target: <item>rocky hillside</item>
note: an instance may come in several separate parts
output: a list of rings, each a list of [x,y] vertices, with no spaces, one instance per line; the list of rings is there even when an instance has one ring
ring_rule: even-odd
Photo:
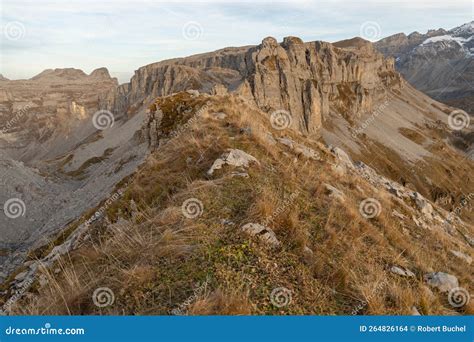
[[[111,78],[106,68],[96,69],[89,75],[78,69],[64,69],[46,70],[28,80],[12,80],[0,79],[0,125],[2,132],[0,143],[2,150],[7,151],[9,155],[19,159],[26,160],[46,158],[58,152],[47,153],[42,149],[33,146],[37,141],[42,143],[55,137],[66,138],[65,144],[68,144],[67,138],[83,121],[88,119],[98,110],[104,108],[104,103],[107,93],[118,86],[117,79]],[[74,141],[71,145],[78,142]]]
[[[147,146],[134,140],[134,133],[142,127],[140,117],[125,121],[105,110],[107,94],[117,87],[117,80],[110,77],[106,68],[94,70],[89,76],[79,69],[64,69],[46,70],[29,80],[0,80],[0,165],[1,185],[0,200],[3,210],[0,220],[0,282],[19,265],[23,263],[30,250],[42,246],[90,207],[95,205],[108,195],[117,182],[134,170],[145,154]]]
[[[429,31],[425,34],[414,32],[408,35],[401,33],[382,39],[375,44],[376,48],[387,56],[396,58],[396,68],[412,85],[436,99],[447,104],[463,109],[472,115],[474,114],[474,91],[472,87],[474,79],[474,21],[449,30],[440,29]]]
[[[353,39],[335,43],[305,42],[290,36],[281,43],[266,37],[259,46],[224,49],[211,53],[160,62],[140,68],[128,84],[121,85],[107,95],[107,108],[122,119],[123,134],[133,131],[135,139],[127,139],[128,144],[145,142],[151,152],[144,163],[120,182],[97,206],[82,214],[46,245],[31,251],[22,266],[13,271],[4,283],[3,311],[13,313],[40,314],[461,314],[474,312],[469,297],[474,279],[471,270],[474,229],[472,162],[458,151],[457,139],[467,128],[456,130],[449,125],[453,108],[435,101],[408,85],[395,70],[393,60],[384,58],[368,41]],[[139,123],[140,133],[126,126],[132,122]]]

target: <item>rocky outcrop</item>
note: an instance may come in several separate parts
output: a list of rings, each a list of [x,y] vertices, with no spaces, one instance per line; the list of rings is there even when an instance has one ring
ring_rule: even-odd
[[[257,237],[265,244],[271,247],[276,247],[280,246],[280,242],[277,238],[273,230],[270,228],[257,223],[248,223],[242,227],[242,231],[248,235],[253,237]]]
[[[225,49],[210,53],[156,63],[143,67],[136,71],[130,82],[119,87],[109,98],[109,106],[116,112],[133,112],[143,106],[147,106],[157,97],[167,95],[189,89],[193,89],[214,94],[225,94],[226,90],[236,93],[269,113],[279,110],[287,111],[291,117],[290,122],[291,127],[305,134],[318,134],[324,118],[332,109],[352,116],[362,111],[371,110],[374,104],[387,88],[400,86],[400,77],[394,70],[393,61],[376,52],[369,42],[359,39],[345,41],[334,44],[319,41],[305,43],[295,37],[286,37],[282,43],[278,43],[273,37],[267,37],[257,46]]]
[[[366,41],[363,48],[353,48],[355,44],[341,44],[339,49],[338,43],[315,42],[303,43],[299,38],[291,37],[285,38],[282,44],[278,44],[274,38],[269,37],[263,40],[262,44],[250,52],[252,69],[248,80],[254,98],[258,106],[268,111],[285,109],[290,113],[293,119],[292,127],[302,132],[311,134],[318,133],[324,116],[328,115],[331,107],[340,112],[356,114],[363,110],[371,110],[378,95],[383,92],[384,87],[393,82],[397,83],[397,76],[393,71],[392,61],[384,59],[374,51],[370,43]]]
[[[437,289],[442,292],[447,292],[454,288],[457,288],[459,285],[458,278],[453,275],[442,272],[436,272],[432,273],[429,273],[424,276],[424,278],[428,285]]]
[[[248,168],[252,164],[259,164],[258,160],[254,157],[241,150],[235,149],[231,149],[223,154],[220,158],[216,159],[211,167],[207,173],[209,176],[213,175],[215,171],[221,169],[225,165],[234,166],[232,167]]]

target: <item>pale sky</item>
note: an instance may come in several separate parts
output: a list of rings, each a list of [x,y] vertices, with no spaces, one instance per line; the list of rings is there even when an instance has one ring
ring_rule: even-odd
[[[414,31],[425,32],[429,29],[444,28],[449,29],[473,20],[473,2],[469,0],[378,0],[346,0],[296,0],[292,1],[248,0],[241,1],[209,0],[186,1],[182,0],[138,0],[134,1],[116,0],[0,0],[1,22],[1,46],[0,73],[11,79],[29,78],[48,68],[72,67],[81,69],[88,73],[99,67],[107,67],[112,75],[119,78],[121,83],[127,82],[138,67],[161,60],[210,51],[228,46],[257,45],[265,36],[272,36],[280,40],[286,36],[297,36],[306,41],[317,40],[335,41],[365,34],[373,41],[398,32],[410,33]]]

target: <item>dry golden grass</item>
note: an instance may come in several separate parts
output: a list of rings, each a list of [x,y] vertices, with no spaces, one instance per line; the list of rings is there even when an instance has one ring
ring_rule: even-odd
[[[460,245],[443,232],[422,230],[412,222],[403,224],[391,215],[393,208],[408,215],[410,209],[357,176],[337,174],[331,166],[335,159],[319,143],[288,132],[273,131],[264,115],[234,97],[212,99],[208,111],[185,132],[157,150],[137,173],[121,198],[106,210],[109,222],[104,221],[91,226],[90,237],[80,248],[58,262],[59,273],[47,269],[42,274],[48,281],[47,285],[37,286],[32,299],[23,299],[15,309],[16,314],[170,314],[174,309],[182,308],[185,313],[197,315],[222,314],[409,314],[415,305],[422,314],[472,313],[472,304],[457,312],[446,303],[445,295],[428,289],[423,282],[423,274],[430,271],[440,271],[456,274],[462,285],[472,292],[473,274],[449,253],[449,249],[459,249]],[[228,148],[240,148],[260,160],[260,165],[248,168],[249,178],[230,177],[230,168],[220,169],[212,179],[205,174],[215,159]],[[240,227],[249,222],[267,222],[282,243],[280,248],[268,248],[259,241],[242,234]],[[267,131],[275,136],[287,136],[318,151],[324,160],[315,161],[296,156],[283,145],[271,143]],[[378,198],[382,205],[382,213],[374,219],[365,219],[358,211],[360,201],[368,197]],[[93,291],[100,287],[108,287],[115,293],[114,304],[103,309],[94,306],[92,299]],[[203,204],[202,216],[194,219],[185,218],[181,211],[181,204],[188,198],[198,198]],[[281,287],[288,289],[292,295],[289,305],[282,307],[275,306],[270,297],[273,290]],[[389,269],[394,265],[407,267],[416,274],[416,278],[404,278],[391,273]],[[328,196],[324,183],[335,186],[346,194],[343,202]],[[215,120],[209,113],[222,111],[227,114],[226,120]],[[205,292],[197,292],[197,284],[207,283]]]

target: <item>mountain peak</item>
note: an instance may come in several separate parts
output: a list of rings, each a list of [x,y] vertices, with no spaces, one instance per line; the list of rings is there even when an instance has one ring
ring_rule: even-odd
[[[55,69],[47,69],[30,79],[33,80],[46,80],[53,79],[57,78],[70,80],[74,80],[86,77],[88,76],[82,70],[73,68],[57,68]]]
[[[97,78],[101,78],[110,79],[111,77],[107,68],[105,67],[100,67],[102,68],[98,68],[92,71],[89,76],[92,77]]]
[[[338,41],[332,44],[336,47],[341,48],[354,48],[358,49],[367,48],[372,48],[372,44],[371,42],[360,37],[354,37],[354,38]]]
[[[462,25],[449,30],[449,34],[450,33],[456,36],[472,36],[474,33],[474,21],[472,21]]]

